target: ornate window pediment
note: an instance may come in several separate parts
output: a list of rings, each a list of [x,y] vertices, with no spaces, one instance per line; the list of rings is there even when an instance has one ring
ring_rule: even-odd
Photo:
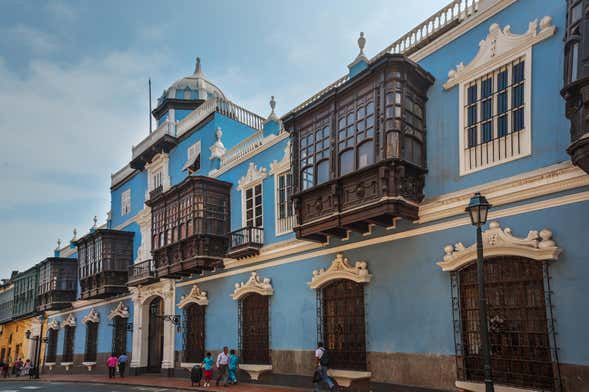
[[[62,327],[66,327],[67,326],[71,327],[75,327],[77,323],[76,324],[76,319],[73,313],[70,313],[64,322],[63,321]]]
[[[489,33],[486,38],[479,43],[480,48],[477,54],[471,62],[467,65],[460,63],[456,68],[449,71],[448,76],[448,80],[443,87],[447,90],[465,80],[473,77],[485,69],[490,69],[500,64],[514,55],[550,37],[555,34],[556,28],[552,23],[552,18],[549,16],[544,16],[539,23],[537,19],[531,21],[526,32],[522,34],[515,34],[511,33],[511,26],[507,25],[502,30],[497,23],[492,24],[489,29]]]
[[[291,144],[289,139],[285,148],[283,157],[280,161],[274,160],[270,165],[270,174],[276,175],[286,171],[290,170],[291,160]]]
[[[183,295],[180,301],[177,306],[180,308],[184,308],[187,305],[191,303],[195,303],[202,306],[208,305],[208,299],[206,291],[201,291],[197,285],[193,285],[191,290],[188,295]]]
[[[248,168],[246,175],[238,180],[238,190],[241,191],[252,186],[257,184],[261,182],[268,176],[267,169],[263,167],[257,167],[254,162],[250,162]]]
[[[330,267],[326,270],[322,268],[318,270],[314,270],[311,282],[308,282],[309,287],[313,289],[317,289],[322,287],[331,281],[344,279],[353,281],[357,283],[367,283],[371,281],[372,276],[367,269],[367,263],[364,261],[356,261],[353,267],[349,264],[349,260],[340,253],[338,253],[332,263]]]
[[[533,230],[528,233],[527,237],[523,238],[513,236],[510,228],[501,229],[499,222],[490,222],[489,229],[482,233],[484,257],[489,257],[505,255],[518,256],[524,257],[539,261],[548,260],[557,260],[561,252],[561,248],[557,247],[555,242],[552,238],[552,231],[546,228],[539,231]],[[476,261],[477,257],[476,247],[476,243],[467,248],[461,242],[454,245],[447,245],[444,249],[445,255],[443,261],[437,263],[443,270],[448,272],[458,270]]]
[[[113,320],[115,317],[128,318],[129,316],[129,309],[127,305],[122,302],[119,302],[117,306],[110,312],[108,316],[109,320]]]
[[[264,278],[263,280],[258,276],[256,272],[252,272],[250,277],[247,282],[236,283],[234,292],[231,297],[235,300],[239,300],[246,295],[251,293],[256,294],[267,296],[271,296],[274,292],[273,288],[271,284],[270,278]]]
[[[48,327],[49,329],[58,330],[60,329],[60,324],[58,320],[54,319],[52,321],[48,323]]]
[[[83,317],[82,322],[84,324],[86,324],[90,322],[95,323],[99,323],[100,319],[99,314],[96,310],[95,308],[92,308],[89,313],[85,316]]]

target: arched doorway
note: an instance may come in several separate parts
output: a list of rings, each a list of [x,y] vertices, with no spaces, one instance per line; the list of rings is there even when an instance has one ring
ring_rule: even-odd
[[[498,256],[485,259],[485,286],[488,305],[489,332],[493,377],[496,383],[543,390],[553,390],[555,381],[552,359],[544,285],[543,263],[528,258],[516,256]],[[459,360],[459,371],[461,366],[465,380],[483,381],[483,363],[479,333],[479,313],[477,267],[475,262],[458,271],[458,282],[460,306],[461,336],[463,348],[463,356]]]
[[[147,368],[148,372],[157,372],[159,373],[162,366],[163,354],[164,333],[163,332],[164,328],[162,314],[163,316],[163,301],[161,297],[156,297],[149,303],[149,316],[148,349],[148,357]]]
[[[324,343],[330,354],[330,367],[339,369],[360,370],[366,370],[365,318],[364,297],[364,288],[363,284],[344,279],[333,281],[322,288],[320,293],[323,318],[322,322]]]

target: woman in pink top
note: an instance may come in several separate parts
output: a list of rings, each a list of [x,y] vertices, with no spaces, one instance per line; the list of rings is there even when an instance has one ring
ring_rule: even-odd
[[[116,370],[117,364],[118,366],[118,360],[114,353],[107,359],[106,363],[109,370],[109,378],[115,378]]]

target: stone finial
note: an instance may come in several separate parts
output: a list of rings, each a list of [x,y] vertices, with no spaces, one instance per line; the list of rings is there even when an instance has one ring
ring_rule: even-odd
[[[58,238],[57,241],[57,245],[56,250],[60,250],[61,248],[61,239]]]
[[[271,112],[266,121],[266,123],[272,121],[280,122],[280,121],[279,117],[275,114],[276,101],[274,96],[271,96],[271,98],[270,102]]]
[[[221,142],[221,140],[223,133],[221,127],[217,127],[217,129],[215,133],[216,139],[217,142]]]
[[[201,60],[200,57],[196,57],[196,61],[194,74],[202,74]]]
[[[73,234],[72,241],[75,241],[77,238],[77,230],[75,227],[73,230]]]
[[[98,222],[97,216],[94,216],[93,220],[93,224],[92,228],[95,229],[97,228],[97,220]]]
[[[272,113],[274,113],[276,104],[275,98],[276,97],[272,96],[271,95],[270,106],[272,110]]]
[[[363,52],[366,42],[366,40],[364,36],[364,32],[360,32],[360,36],[357,41],[358,45],[360,49],[360,53],[359,55],[363,56],[364,54],[364,52]]]

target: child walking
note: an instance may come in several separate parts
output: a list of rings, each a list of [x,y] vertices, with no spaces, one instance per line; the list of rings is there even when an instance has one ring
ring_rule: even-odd
[[[214,360],[211,353],[207,351],[205,358],[203,359],[204,379],[204,387],[209,387],[210,385],[210,381],[212,380],[213,376],[213,366]]]
[[[235,349],[231,349],[233,350],[230,350],[229,363],[229,383],[232,384],[237,384],[237,380],[236,375],[237,371],[239,368],[239,359],[235,353]]]

